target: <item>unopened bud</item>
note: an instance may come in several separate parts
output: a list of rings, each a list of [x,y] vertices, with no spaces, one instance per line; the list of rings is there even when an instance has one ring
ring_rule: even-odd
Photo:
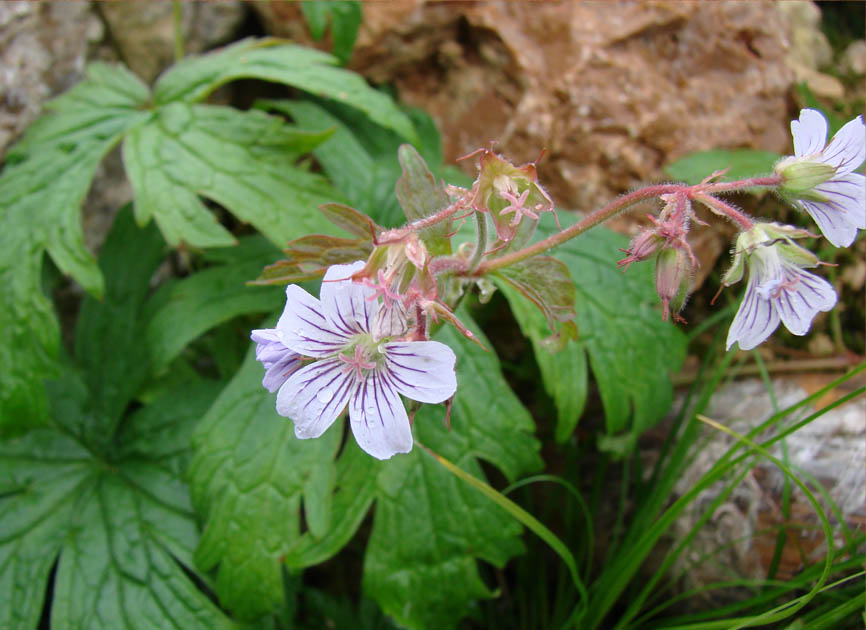
[[[394,300],[384,304],[379,309],[372,323],[371,332],[376,341],[387,338],[399,337],[405,334],[408,328],[406,311],[398,300]]]
[[[675,321],[683,320],[678,314],[684,305],[690,287],[692,271],[691,257],[685,248],[666,248],[660,252],[657,259],[656,274],[656,288],[664,309],[662,319],[666,321],[671,314]]]
[[[632,240],[627,250],[620,250],[629,255],[616,263],[625,270],[631,263],[641,261],[647,259],[656,252],[663,241],[654,231],[645,230]]]
[[[409,261],[418,269],[423,269],[428,260],[428,254],[427,249],[424,244],[416,235],[412,234],[407,240],[405,244],[405,254]]]
[[[829,164],[793,157],[789,157],[775,166],[775,173],[783,178],[783,182],[780,187],[780,192],[798,196],[805,199],[804,193],[808,194],[817,186],[833,178],[836,172],[836,168]]]

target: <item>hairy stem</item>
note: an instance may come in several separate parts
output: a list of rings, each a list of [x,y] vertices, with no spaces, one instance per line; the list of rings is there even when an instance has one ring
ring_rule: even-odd
[[[752,223],[746,216],[729,205],[709,195],[719,193],[740,191],[749,188],[778,186],[783,179],[778,176],[772,176],[725,182],[702,183],[692,186],[681,184],[662,184],[645,187],[627,194],[596,210],[577,223],[562,231],[523,249],[497,258],[485,261],[472,271],[471,275],[478,276],[494,271],[539,254],[564,243],[618,214],[638,202],[651,198],[674,193],[680,193],[706,204],[737,223],[744,229],[751,229]]]

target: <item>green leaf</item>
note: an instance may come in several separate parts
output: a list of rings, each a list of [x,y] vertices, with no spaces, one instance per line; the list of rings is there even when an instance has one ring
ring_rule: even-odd
[[[574,318],[575,287],[568,269],[560,260],[549,256],[536,256],[504,268],[500,273],[503,280],[516,289],[542,312],[550,329],[554,333],[557,329],[557,323],[569,321]]]
[[[6,227],[0,233],[0,362],[4,367],[0,372],[0,430],[36,424],[45,420],[47,410],[42,380],[57,370],[53,358],[58,348],[59,332],[50,301],[42,294],[41,273],[43,253],[46,249],[62,272],[70,274],[91,294],[99,297],[104,289],[102,276],[94,258],[84,247],[79,209],[101,158],[120,140],[126,129],[149,115],[139,110],[147,100],[147,89],[127,70],[102,64],[94,64],[88,68],[87,79],[47,106],[51,113],[39,119],[29,128],[20,142],[10,149],[0,181],[0,219]]]
[[[141,230],[136,226],[130,207],[119,212],[101,251],[99,262],[106,279],[105,295],[101,301],[91,297],[84,299],[77,320],[75,346],[76,360],[83,370],[85,380],[94,400],[94,415],[98,424],[91,427],[94,439],[110,440],[127,404],[139,391],[152,372],[146,345],[142,343],[141,330],[144,322],[141,311],[150,290],[150,279],[164,257],[165,243],[154,225]],[[130,255],[130,243],[135,243],[134,255]]]
[[[500,282],[499,287],[505,297],[524,335],[530,339],[541,374],[544,389],[553,400],[557,410],[557,423],[555,431],[555,440],[561,443],[570,438],[584,410],[588,394],[588,367],[585,347],[579,342],[567,343],[563,349],[554,352],[547,341],[551,334],[550,326],[544,314],[513,287]]]
[[[337,194],[322,177],[299,169],[295,164],[299,152],[309,147],[309,134],[300,135],[297,129],[259,111],[242,112],[226,107],[172,103],[160,109],[151,120],[131,130],[124,142],[123,156],[135,195],[136,219],[142,224],[154,216],[168,242],[175,246],[182,241],[196,247],[234,245],[234,237],[221,226],[199,198],[204,196],[224,206],[242,220],[252,224],[278,245],[303,234],[324,229],[327,224],[313,209],[322,203],[335,200]],[[320,141],[326,136],[319,134],[314,139]]]
[[[221,603],[239,617],[252,619],[275,610],[282,601],[281,558],[300,537],[302,496],[308,526],[312,535],[321,536],[328,532],[331,516],[331,497],[335,480],[333,462],[342,434],[342,424],[338,423],[318,439],[306,441],[295,439],[292,421],[276,415],[274,395],[261,386],[263,372],[252,347],[241,369],[201,422],[194,435],[195,450],[189,473],[191,492],[199,514],[205,519],[204,533],[195,555],[197,565],[206,572],[218,566],[217,591]]]
[[[11,440],[0,441],[0,585],[5,600],[16,604],[0,608],[0,626],[12,630],[37,628],[50,571],[59,553],[51,610],[51,628],[127,629],[148,627],[185,630],[234,627],[195,585],[186,574],[194,571],[190,558],[198,536],[186,488],[176,473],[179,459],[188,449],[185,442],[189,426],[200,417],[213,391],[187,389],[181,397],[176,391],[130,419],[127,431],[132,446],[119,457],[101,459],[63,432],[43,428]],[[69,384],[57,388],[67,399],[55,399],[54,414],[72,413],[87,407],[85,388]],[[65,417],[62,425],[81,426],[84,420]],[[161,441],[155,445],[144,437],[159,435]],[[68,395],[74,393],[79,400],[69,402]]]
[[[408,221],[412,222],[435,214],[449,206],[449,199],[442,185],[432,174],[418,151],[410,145],[404,144],[398,148],[398,158],[403,172],[396,184],[396,195]],[[450,239],[447,235],[451,230],[451,221],[447,220],[419,231],[432,256],[451,255]]]
[[[628,238],[599,226],[590,235],[573,239],[555,250],[556,257],[567,265],[575,282],[578,340],[562,350],[562,362],[574,361],[574,385],[578,391],[573,397],[561,396],[557,401],[579,411],[585,398],[585,372],[580,363],[585,352],[588,357],[605,411],[605,420],[608,437],[621,436],[630,444],[641,433],[651,426],[669,410],[672,399],[671,373],[679,369],[685,356],[686,336],[672,324],[661,320],[660,302],[655,292],[654,271],[652,265],[634,265],[624,274],[617,267],[618,249],[626,247]],[[563,424],[557,429],[557,439],[565,439],[575,418],[572,412],[561,414]],[[548,391],[556,392],[561,375],[549,367],[544,376]],[[539,239],[552,235],[557,229],[548,214],[539,225]],[[531,319],[518,319],[528,337],[533,337]],[[548,360],[536,349],[540,365]],[[569,217],[563,217],[564,227],[574,221]]]
[[[359,110],[379,125],[394,131],[409,141],[416,140],[416,134],[410,122],[389,97],[369,87],[361,76],[334,66],[338,60],[327,53],[271,39],[247,39],[199,57],[188,57],[165,72],[156,83],[154,90],[155,103],[162,105],[175,101],[193,102],[200,101],[221,85],[237,79],[258,79],[287,84],[315,95],[329,98]]]
[[[664,170],[671,178],[693,185],[700,183],[703,179],[717,171],[729,169],[724,176],[727,180],[738,180],[758,176],[763,176],[771,173],[775,164],[783,156],[773,152],[750,149],[718,149],[692,153],[666,166]]]
[[[331,32],[333,43],[333,54],[345,65],[349,59],[356,40],[362,17],[361,2],[340,0],[305,0],[300,5],[309,27],[311,35],[315,41],[321,40],[324,35],[328,22],[331,22]]]
[[[392,227],[405,222],[405,216],[394,194],[396,183],[403,173],[397,157],[398,148],[404,143],[404,139],[372,122],[351,109],[331,102],[322,104],[305,101],[260,101],[257,106],[281,112],[293,118],[298,124],[313,128],[333,127],[335,131],[332,137],[314,150],[315,157],[337,188],[347,196],[351,205],[361,210],[385,227]],[[408,113],[421,138],[416,147],[437,179],[444,175],[439,135],[431,118],[421,110],[409,109]],[[451,170],[449,180],[455,179]]]
[[[186,345],[210,329],[239,315],[271,312],[285,302],[285,291],[275,287],[249,286],[245,283],[255,278],[263,267],[281,254],[265,238],[253,236],[240,239],[238,246],[210,253],[209,258],[219,263],[185,278],[169,281],[156,292],[148,304],[143,319],[146,323],[143,337],[155,370],[160,369],[176,358]]]
[[[499,507],[444,468],[418,445],[410,454],[393,458],[382,466],[374,524],[364,562],[364,591],[400,623],[411,628],[451,628],[470,611],[473,600],[494,596],[478,575],[478,558],[501,567],[513,556],[522,552],[521,525]],[[479,479],[484,478],[477,456],[495,465],[511,480],[540,468],[539,443],[532,435],[533,421],[502,377],[496,356],[482,350],[447,326],[435,336],[457,353],[458,390],[455,397],[450,430],[444,426],[444,409],[439,406],[424,406],[413,423],[420,441]],[[477,328],[470,325],[485,345],[490,345]]]

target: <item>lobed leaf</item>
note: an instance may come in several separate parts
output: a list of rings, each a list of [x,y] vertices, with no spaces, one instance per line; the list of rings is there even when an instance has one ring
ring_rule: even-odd
[[[132,129],[123,143],[123,157],[135,195],[136,219],[142,224],[154,216],[169,244],[186,243],[195,247],[225,246],[235,244],[234,238],[205,206],[199,196],[216,201],[242,220],[250,223],[279,246],[300,235],[325,229],[327,223],[310,210],[339,196],[321,176],[300,169],[294,164],[301,151],[309,147],[311,138],[276,118],[257,111],[243,112],[225,107],[171,103],[160,109],[149,122]],[[328,134],[316,134],[313,139],[321,142]]]
[[[263,372],[252,347],[241,369],[215,402],[196,430],[193,438],[194,454],[189,471],[191,493],[198,512],[205,522],[203,535],[195,554],[196,564],[205,572],[217,567],[217,592],[220,602],[239,617],[251,619],[273,611],[283,600],[281,559],[300,536],[302,495],[308,526],[314,535],[321,536],[329,529],[330,504],[334,481],[333,459],[340,444],[340,424],[316,440],[302,441],[294,437],[293,422],[276,414],[274,397],[261,384]]]
[[[147,90],[131,73],[118,67],[96,64],[89,67],[86,80],[47,106],[51,113],[31,125],[20,142],[10,149],[0,181],[0,219],[6,227],[0,234],[0,359],[5,368],[0,371],[0,431],[45,422],[47,411],[42,380],[56,371],[55,356],[60,335],[51,304],[42,291],[41,274],[43,254],[46,249],[62,272],[70,274],[92,295],[100,296],[104,288],[103,279],[95,260],[84,246],[80,215],[80,207],[99,163],[107,152],[119,141],[126,130],[148,116],[140,110],[147,98]]]
[[[333,99],[359,110],[376,123],[395,132],[411,142],[417,137],[410,122],[387,95],[370,88],[360,75],[335,67],[337,59],[327,53],[273,39],[246,39],[209,54],[198,57],[188,57],[165,72],[158,80],[154,88],[154,100],[159,105],[180,101],[190,103],[200,101],[221,85],[237,79],[258,79],[287,84],[315,95]]]
[[[412,222],[435,214],[449,206],[449,199],[442,185],[432,174],[420,153],[412,145],[404,144],[398,148],[398,159],[403,172],[396,184],[396,196],[408,221]],[[451,220],[447,220],[421,230],[420,235],[433,256],[452,254],[449,234],[451,230]]]

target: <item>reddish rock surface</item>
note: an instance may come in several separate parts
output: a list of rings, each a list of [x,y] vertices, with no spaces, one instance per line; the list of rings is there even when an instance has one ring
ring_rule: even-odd
[[[452,160],[495,139],[500,151],[519,161],[534,160],[544,148],[548,153],[539,170],[559,205],[586,211],[636,184],[662,177],[661,166],[690,152],[708,148],[749,146],[781,151],[789,146],[787,119],[792,73],[783,61],[787,47],[785,21],[771,2],[436,2],[408,1],[364,4],[364,20],[350,67],[374,81],[396,84],[401,99],[429,110],[442,129],[446,159]],[[308,41],[298,8],[290,3],[264,3],[257,6],[271,32]]]

